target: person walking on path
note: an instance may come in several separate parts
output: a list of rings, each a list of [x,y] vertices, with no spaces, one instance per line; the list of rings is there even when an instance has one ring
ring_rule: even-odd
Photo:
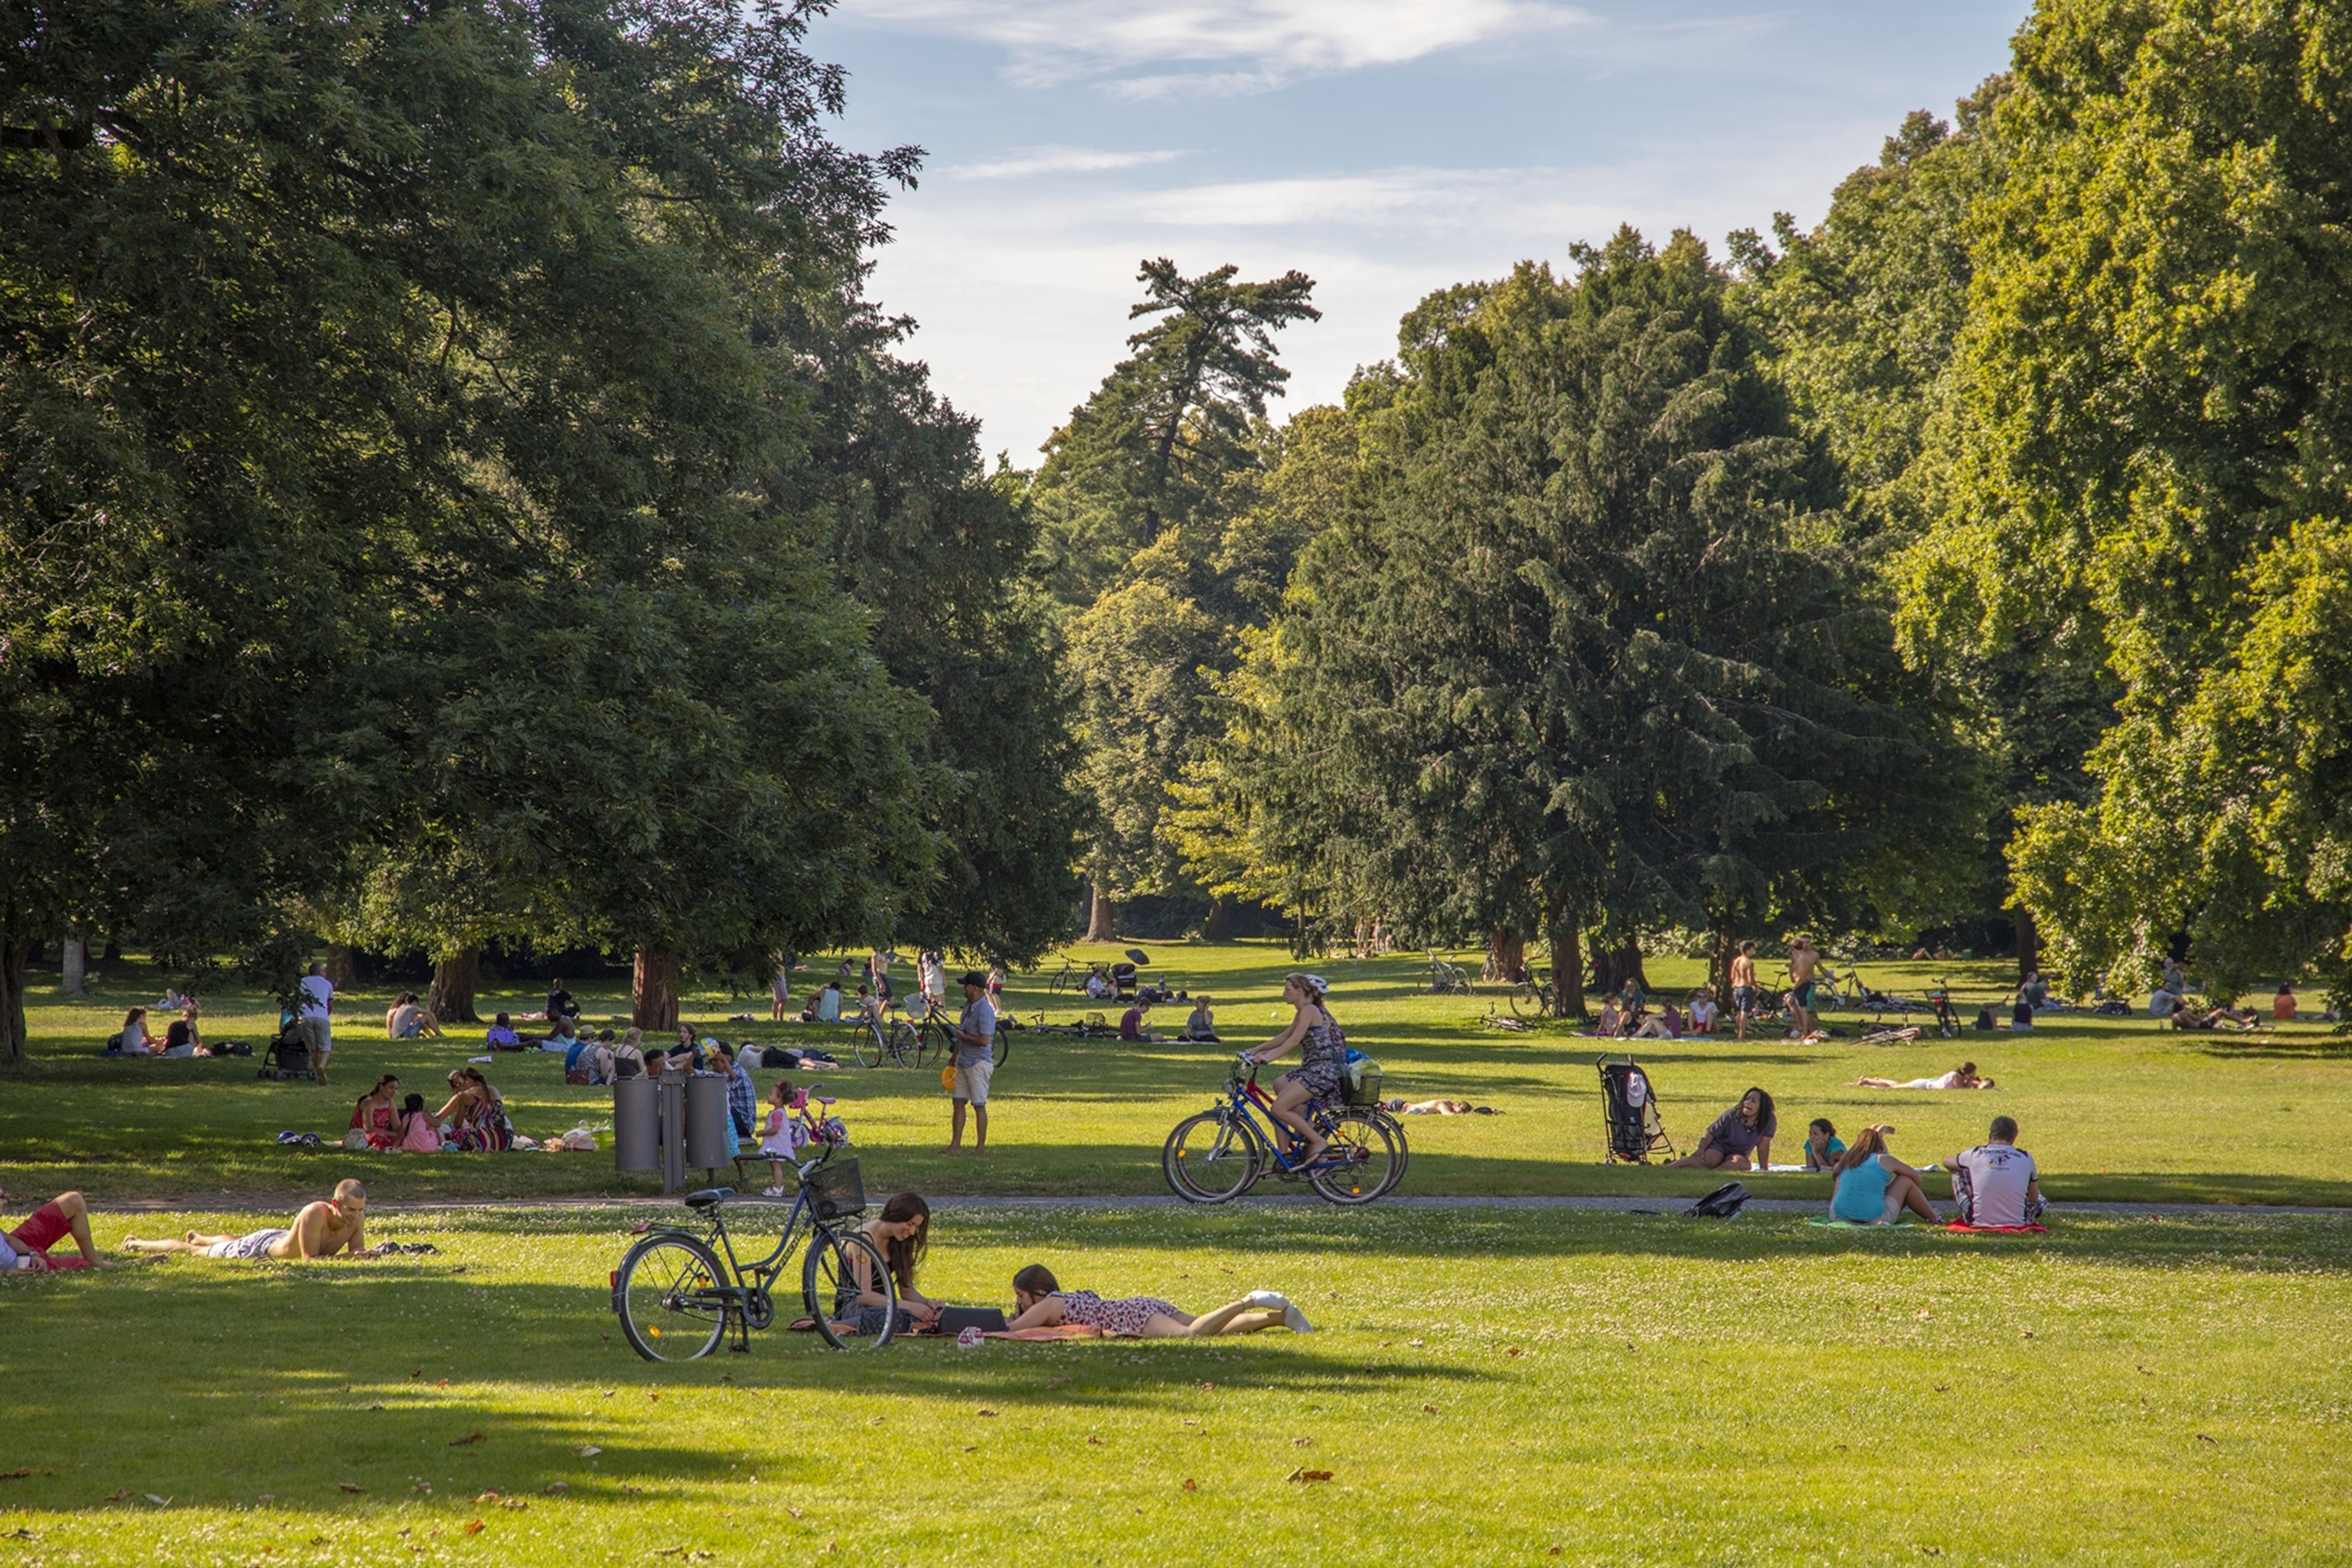
[[[993,1066],[993,1036],[996,1025],[995,1013],[985,994],[985,976],[969,971],[961,978],[966,1004],[957,1026],[952,1080],[951,1139],[944,1152],[961,1152],[969,1103],[975,1128],[973,1152],[985,1152],[989,1127],[988,1106],[990,1080]]]
[[[299,984],[299,998],[296,1025],[299,1035],[309,1053],[311,1069],[318,1083],[325,1084],[328,1060],[333,1048],[331,1017],[336,990],[327,978],[323,963],[313,963]]]

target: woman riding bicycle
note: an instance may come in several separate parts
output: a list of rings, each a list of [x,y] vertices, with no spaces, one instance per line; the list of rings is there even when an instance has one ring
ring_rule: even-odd
[[[1262,1063],[1274,1061],[1296,1047],[1302,1047],[1300,1067],[1280,1078],[1271,1110],[1273,1116],[1305,1142],[1305,1147],[1296,1164],[1310,1165],[1328,1149],[1328,1141],[1317,1132],[1303,1112],[1311,1100],[1334,1097],[1339,1092],[1346,1057],[1345,1036],[1325,1005],[1325,989],[1319,978],[1296,972],[1284,979],[1283,998],[1295,1007],[1294,1018],[1286,1029],[1265,1046],[1242,1054]]]

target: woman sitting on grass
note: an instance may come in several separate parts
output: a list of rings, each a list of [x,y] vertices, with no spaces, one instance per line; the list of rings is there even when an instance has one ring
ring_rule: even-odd
[[[1827,1173],[1834,1170],[1839,1158],[1845,1152],[1846,1145],[1837,1137],[1833,1124],[1827,1118],[1816,1118],[1809,1125],[1802,1153],[1802,1166],[1807,1173]]]
[[[1090,1291],[1064,1291],[1051,1270],[1034,1263],[1022,1269],[1013,1279],[1016,1315],[1008,1326],[1013,1331],[1066,1326],[1097,1328],[1108,1334],[1139,1337],[1208,1337],[1255,1332],[1282,1325],[1297,1332],[1311,1331],[1311,1325],[1298,1309],[1277,1292],[1257,1291],[1206,1314],[1192,1317],[1162,1300],[1144,1297],[1106,1300]]]
[[[929,1212],[926,1199],[912,1191],[895,1194],[877,1215],[857,1227],[881,1251],[897,1287],[899,1310],[893,1332],[906,1332],[937,1321],[943,1305],[922,1295],[916,1288],[916,1270],[928,1247]],[[858,1293],[844,1300],[839,1315],[844,1321],[855,1316],[856,1331],[866,1336],[881,1333],[887,1300],[877,1281],[866,1279],[866,1255],[855,1251],[848,1253]]]
[[[118,1047],[121,1054],[128,1056],[142,1056],[155,1054],[159,1048],[148,1031],[146,1024],[147,1009],[143,1006],[134,1006],[129,1009],[120,1033]]]
[[[458,1149],[463,1152],[501,1152],[512,1148],[512,1131],[503,1110],[502,1100],[479,1071],[469,1066],[450,1072],[447,1081],[454,1093],[435,1116],[436,1122],[454,1122]]]
[[[379,1150],[390,1148],[398,1139],[396,1102],[400,1085],[397,1076],[384,1073],[369,1091],[357,1099],[349,1128],[362,1134],[367,1146]]]
[[[1777,1121],[1772,1098],[1759,1086],[1748,1090],[1738,1105],[1718,1116],[1702,1134],[1698,1145],[1692,1154],[1669,1163],[1669,1168],[1748,1170],[1752,1169],[1768,1169],[1770,1142],[1777,1131]]]
[[[1885,1138],[1888,1127],[1874,1125],[1865,1128],[1839,1161],[1831,1215],[1857,1225],[1894,1225],[1907,1208],[1930,1224],[1942,1225],[1942,1218],[1925,1197],[1917,1172],[1887,1152]]]
[[[1904,1080],[1868,1077],[1856,1079],[1856,1086],[1883,1089],[1932,1090],[1969,1089],[1991,1090],[1997,1088],[1995,1081],[1977,1076],[1976,1064],[1968,1060],[1956,1068],[1938,1076]]]

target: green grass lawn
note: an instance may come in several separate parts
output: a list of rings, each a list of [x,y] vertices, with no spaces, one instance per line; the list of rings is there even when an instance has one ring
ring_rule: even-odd
[[[1922,1163],[1979,1142],[1995,1111],[2017,1116],[2055,1198],[2352,1204],[2341,1132],[2352,1123],[2352,1047],[2323,1024],[2293,1025],[2259,1037],[2176,1035],[2136,1019],[2059,1018],[2024,1036],[2003,1031],[1886,1047],[1861,1046],[1845,1014],[1847,1037],[1815,1046],[1768,1039],[1640,1043],[1679,1146],[1753,1083],[1779,1098],[1785,1152],[1811,1117],[1895,1122],[1896,1152]],[[331,1087],[258,1083],[249,1060],[120,1062],[91,1055],[130,1002],[153,999],[159,977],[130,965],[110,971],[87,1004],[40,992],[30,1012],[35,1058],[0,1079],[0,1176],[16,1192],[78,1185],[98,1198],[320,1190],[329,1171],[359,1173],[379,1195],[396,1198],[649,1193],[650,1179],[616,1177],[606,1154],[303,1156],[275,1144],[281,1129],[341,1135],[352,1100],[385,1069],[436,1099],[447,1069],[478,1049],[478,1031],[445,1042],[387,1042],[380,1024],[390,990],[357,993],[340,1024]],[[1424,994],[1420,958],[1319,963],[1352,1041],[1384,1060],[1391,1093],[1465,1098],[1506,1111],[1496,1118],[1414,1119],[1408,1194],[1688,1194],[1713,1184],[1706,1174],[1604,1165],[1595,1059],[1602,1047],[1556,1024],[1519,1036],[1481,1026],[1494,998]],[[935,1073],[891,1069],[829,1075],[874,1183],[947,1193],[1139,1194],[1161,1191],[1157,1152],[1170,1126],[1213,1098],[1227,1058],[1214,1047],[1118,1045],[1021,1035],[996,1081],[992,1149],[983,1160],[942,1158],[948,1107]],[[1228,1040],[1262,1041],[1281,1025],[1274,1005],[1288,959],[1276,944],[1191,945],[1146,943],[1172,976],[1214,994]],[[608,1113],[608,1090],[565,1087],[554,1056],[501,1056],[488,1069],[522,1131],[542,1137]],[[727,1037],[792,1042],[844,1038],[834,1029],[723,1021],[767,1001],[706,993],[689,998],[689,1016]],[[1998,1094],[1930,1094],[1857,1089],[1854,1078],[1937,1073],[1966,1056],[2005,1086]],[[212,997],[210,1034],[261,1038],[275,1021],[252,994]],[[1082,1006],[1034,975],[1018,977],[1013,998],[1022,1016],[1077,1017]],[[1970,1005],[2002,990],[2007,964],[1945,965]],[[1915,994],[1933,973],[1901,965],[1866,966],[1872,983]],[[625,1009],[621,988],[576,985],[593,1024]],[[1767,1195],[1805,1196],[1826,1190],[1819,1179],[1786,1175],[1751,1180]],[[483,997],[484,1012],[539,1006],[540,988],[525,984]],[[1697,963],[1659,959],[1651,972],[1665,988],[1696,981]],[[1172,1034],[1182,1010],[1166,1009],[1156,1021]]]
[[[0,1561],[10,1563],[1101,1563],[1333,1562],[1697,1563],[2342,1563],[2352,1559],[2352,1500],[2340,1463],[2352,1426],[2352,1224],[2337,1218],[2085,1219],[2025,1243],[1925,1232],[1827,1232],[1786,1214],[1709,1223],[1587,1211],[1335,1210],[1299,1205],[1223,1211],[942,1210],[924,1284],[951,1300],[1002,1302],[1017,1266],[1045,1260],[1068,1283],[1204,1307],[1257,1286],[1293,1293],[1321,1331],[1209,1342],[917,1343],[843,1354],[780,1330],[754,1337],[751,1354],[653,1367],[620,1343],[603,1288],[634,1213],[529,1210],[380,1217],[378,1232],[439,1246],[437,1258],[292,1267],[188,1260],[0,1284]],[[101,1215],[100,1242],[211,1219]]]

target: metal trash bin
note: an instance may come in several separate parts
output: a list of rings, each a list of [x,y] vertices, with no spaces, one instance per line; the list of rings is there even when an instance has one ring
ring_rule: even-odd
[[[713,1170],[730,1164],[727,1137],[729,1115],[728,1099],[729,1079],[718,1076],[698,1074],[686,1080],[685,1165],[693,1168]]]
[[[660,1140],[656,1080],[641,1076],[614,1083],[614,1142],[616,1172],[624,1173],[655,1171],[660,1168]]]

